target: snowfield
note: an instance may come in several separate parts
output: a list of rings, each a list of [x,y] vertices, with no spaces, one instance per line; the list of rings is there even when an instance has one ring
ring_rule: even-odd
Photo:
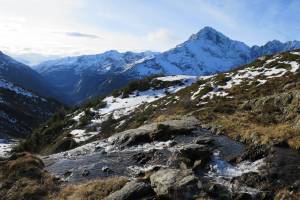
[[[198,77],[194,76],[178,75],[174,76],[171,76],[155,78],[158,80],[163,81],[181,81],[182,84],[173,86],[167,88],[161,89],[152,89],[145,91],[141,92],[136,90],[133,94],[126,98],[117,97],[109,96],[102,101],[106,103],[106,107],[96,110],[92,108],[90,111],[96,113],[98,117],[92,120],[92,124],[100,124],[105,121],[106,121],[111,115],[113,119],[119,119],[130,114],[135,111],[135,109],[144,104],[152,102],[164,97],[168,94],[173,94],[186,87],[189,86],[197,81]],[[96,132],[87,132],[83,129],[76,129],[71,131],[72,136],[76,142],[82,142],[96,135]],[[73,117],[74,120],[79,121],[80,118],[84,116],[84,112],[80,112]]]

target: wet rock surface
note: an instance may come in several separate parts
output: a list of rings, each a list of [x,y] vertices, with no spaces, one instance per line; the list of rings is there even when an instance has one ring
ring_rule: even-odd
[[[272,199],[278,190],[290,186],[289,190],[293,192],[299,190],[300,170],[300,162],[299,153],[286,148],[261,146],[257,145],[245,148],[243,144],[232,140],[225,136],[212,134],[209,130],[199,128],[197,120],[193,118],[187,118],[180,120],[166,121],[162,127],[157,123],[152,124],[120,133],[104,140],[97,141],[67,152],[52,155],[44,158],[47,170],[63,178],[70,183],[75,183],[101,177],[122,176],[129,177],[132,181],[128,182],[122,189],[111,194],[107,199],[211,199]]]

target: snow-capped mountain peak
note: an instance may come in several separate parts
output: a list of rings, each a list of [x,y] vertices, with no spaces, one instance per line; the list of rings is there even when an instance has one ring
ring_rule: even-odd
[[[192,35],[188,40],[190,41],[202,39],[210,40],[216,42],[220,39],[228,39],[226,40],[230,39],[221,33],[210,27],[205,27],[202,29],[197,33]]]
[[[234,66],[237,66],[243,63],[249,62],[250,58],[250,48],[242,42],[232,40],[221,33],[210,27],[205,27],[197,33],[193,35],[186,41],[172,49],[156,56],[155,58],[133,66],[130,70],[140,76],[146,76],[155,73],[162,73],[168,75],[184,74],[193,75],[201,75],[214,73],[220,71],[224,71],[228,70]]]

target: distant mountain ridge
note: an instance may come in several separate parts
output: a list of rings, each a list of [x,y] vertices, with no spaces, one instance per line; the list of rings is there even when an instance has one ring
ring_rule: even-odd
[[[28,90],[34,91],[36,93],[45,97],[51,97],[55,96],[52,87],[44,79],[40,74],[28,66],[17,61],[6,55],[0,51],[0,78],[7,81],[20,86]]]
[[[90,55],[64,58],[45,62],[35,67],[36,70],[49,82],[61,92],[61,100],[68,104],[74,104],[79,103],[89,98],[98,95],[110,93],[114,88],[119,88],[127,84],[132,78],[122,74],[126,68],[130,68],[132,64],[141,62],[152,57],[157,53],[149,52],[136,53],[130,52],[121,53],[117,51],[109,51],[102,54]]]
[[[107,94],[113,90],[127,84],[129,80],[138,79],[154,74],[177,75],[181,74],[186,75],[207,75],[230,70],[235,67],[249,63],[261,56],[292,50],[300,48],[300,41],[294,41],[283,43],[276,40],[269,42],[262,46],[256,46],[250,47],[242,42],[233,40],[210,27],[205,27],[195,34],[194,34],[186,41],[167,51],[160,53],[145,52],[139,53],[128,52],[122,53],[115,51],[109,51],[102,54],[72,57],[49,61],[42,63],[35,68],[46,80],[56,87],[62,97],[62,101],[69,104],[77,104],[82,102],[89,98]]]

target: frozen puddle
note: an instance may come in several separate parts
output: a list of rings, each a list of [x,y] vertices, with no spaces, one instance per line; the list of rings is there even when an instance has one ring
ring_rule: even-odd
[[[262,159],[258,160],[254,162],[246,161],[244,161],[236,165],[235,166],[220,158],[220,151],[219,151],[214,152],[214,153],[210,167],[210,169],[206,175],[209,178],[222,185],[226,186],[229,190],[233,191],[236,189],[234,183],[233,185],[231,181],[234,177],[238,177],[246,173],[253,172],[259,172],[259,170],[264,164],[264,160]],[[239,187],[241,188],[237,188],[238,190],[246,193],[255,194],[259,192],[257,189],[248,187]]]

